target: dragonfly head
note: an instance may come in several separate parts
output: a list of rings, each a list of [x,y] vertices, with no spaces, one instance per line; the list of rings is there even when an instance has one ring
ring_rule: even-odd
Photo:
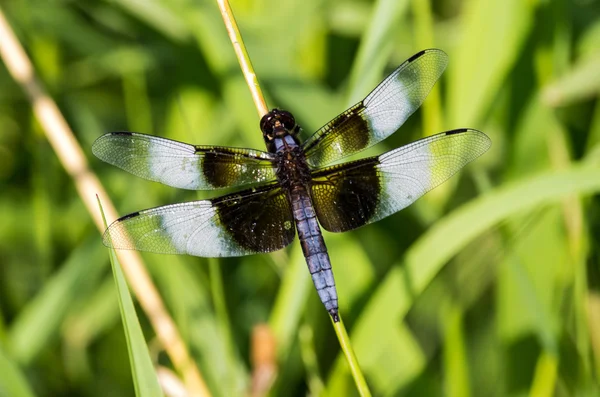
[[[268,147],[276,138],[283,138],[287,135],[296,135],[300,130],[299,126],[296,123],[295,119],[291,113],[287,111],[278,109],[274,109],[261,118],[260,127],[265,141]]]

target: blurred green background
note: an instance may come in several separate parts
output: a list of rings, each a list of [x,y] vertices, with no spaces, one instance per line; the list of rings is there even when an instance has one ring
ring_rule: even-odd
[[[364,96],[391,70],[417,51],[434,46],[449,53],[450,66],[422,108],[395,135],[368,152],[379,153],[433,133],[468,126],[488,133],[493,148],[457,176],[407,209],[376,224],[341,235],[325,233],[339,289],[341,311],[374,396],[599,396],[600,352],[600,100],[600,0],[421,1],[232,0],[232,6],[269,105],[291,110],[308,134]],[[0,4],[37,68],[37,72],[71,125],[94,170],[106,186],[120,213],[217,194],[188,192],[141,180],[93,158],[90,144],[103,133],[116,130],[138,131],[193,143],[263,148],[257,114],[238,66],[215,2],[204,0],[12,0]],[[114,284],[100,236],[45,137],[24,94],[2,64],[0,78],[0,396],[129,396],[134,394]],[[278,375],[271,396],[353,396],[356,392],[328,318],[311,284],[298,244],[276,254],[215,261],[191,257],[144,255],[150,271],[214,396],[246,395],[251,386],[250,337],[255,324],[268,322],[278,342]],[[169,366],[142,311],[138,311],[152,354],[160,365]],[[219,276],[223,279],[226,311],[216,309]]]

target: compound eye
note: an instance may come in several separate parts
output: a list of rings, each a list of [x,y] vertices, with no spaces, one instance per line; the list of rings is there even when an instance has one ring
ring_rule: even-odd
[[[261,119],[260,124],[261,131],[265,134],[270,135],[273,133],[273,129],[272,116],[268,114]]]
[[[291,131],[295,126],[296,125],[295,120],[292,114],[286,111],[283,111],[281,115],[281,121],[286,129],[287,130]]]

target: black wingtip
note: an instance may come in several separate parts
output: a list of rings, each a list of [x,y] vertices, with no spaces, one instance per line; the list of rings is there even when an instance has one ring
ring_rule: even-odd
[[[133,133],[128,131],[114,131],[107,134],[105,135],[120,136],[129,136],[133,135]]]
[[[428,50],[423,50],[411,56],[411,57],[406,61],[411,62],[420,57]]]
[[[486,151],[491,147],[492,143],[491,139],[486,134],[481,131],[475,129],[467,128],[460,128],[462,129],[457,129],[440,133],[447,136],[451,135],[455,135],[465,133],[470,133],[471,136],[476,136],[479,141],[479,146],[480,151],[479,155],[483,154]]]
[[[460,128],[462,129],[457,129],[449,131],[446,132],[446,135],[452,135],[462,133],[464,133],[470,130],[466,128]]]
[[[447,58],[447,55],[443,50],[435,48],[432,48],[428,49],[422,50],[408,58],[407,61],[409,63],[414,61],[419,58],[428,53],[438,53],[436,54],[443,56],[441,57]]]
[[[119,218],[115,221],[115,223],[121,221],[131,218],[136,217],[141,213],[138,211],[131,213],[123,216]]]

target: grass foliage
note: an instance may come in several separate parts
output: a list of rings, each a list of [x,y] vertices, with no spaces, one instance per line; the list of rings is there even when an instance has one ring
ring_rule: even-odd
[[[486,132],[493,141],[492,149],[457,176],[407,209],[376,224],[341,235],[325,233],[339,289],[341,311],[357,357],[374,396],[600,396],[600,117],[600,8],[597,0],[515,0],[499,1],[453,0],[303,1],[241,0],[230,2],[269,105],[291,110],[308,134],[363,96],[400,62],[424,48],[437,47],[449,53],[449,68],[423,106],[395,135],[367,153],[378,153],[438,131],[468,126]],[[214,0],[19,1],[0,5],[32,59],[40,77],[66,117],[95,170],[122,214],[163,204],[212,197],[216,194],[187,192],[144,181],[98,161],[91,154],[91,143],[105,131],[134,130],[192,143],[264,148],[255,110]],[[105,248],[71,181],[59,164],[21,88],[0,65],[0,396],[133,396],[133,379],[116,291]],[[213,396],[248,395],[257,373],[255,326],[268,323],[277,345],[273,360],[278,376],[270,388],[271,396],[351,396],[357,393],[328,316],[313,289],[298,243],[279,253],[221,260],[143,254],[148,268]],[[153,363],[162,371],[171,368],[142,310],[136,307]]]
[[[136,312],[132,298],[120,263],[113,249],[109,249],[109,255],[112,271],[116,286],[121,317],[126,338],[133,381],[136,396],[141,397],[162,397],[163,395],[144,337]],[[108,227],[103,210],[99,201],[100,212],[101,211],[105,227]]]

